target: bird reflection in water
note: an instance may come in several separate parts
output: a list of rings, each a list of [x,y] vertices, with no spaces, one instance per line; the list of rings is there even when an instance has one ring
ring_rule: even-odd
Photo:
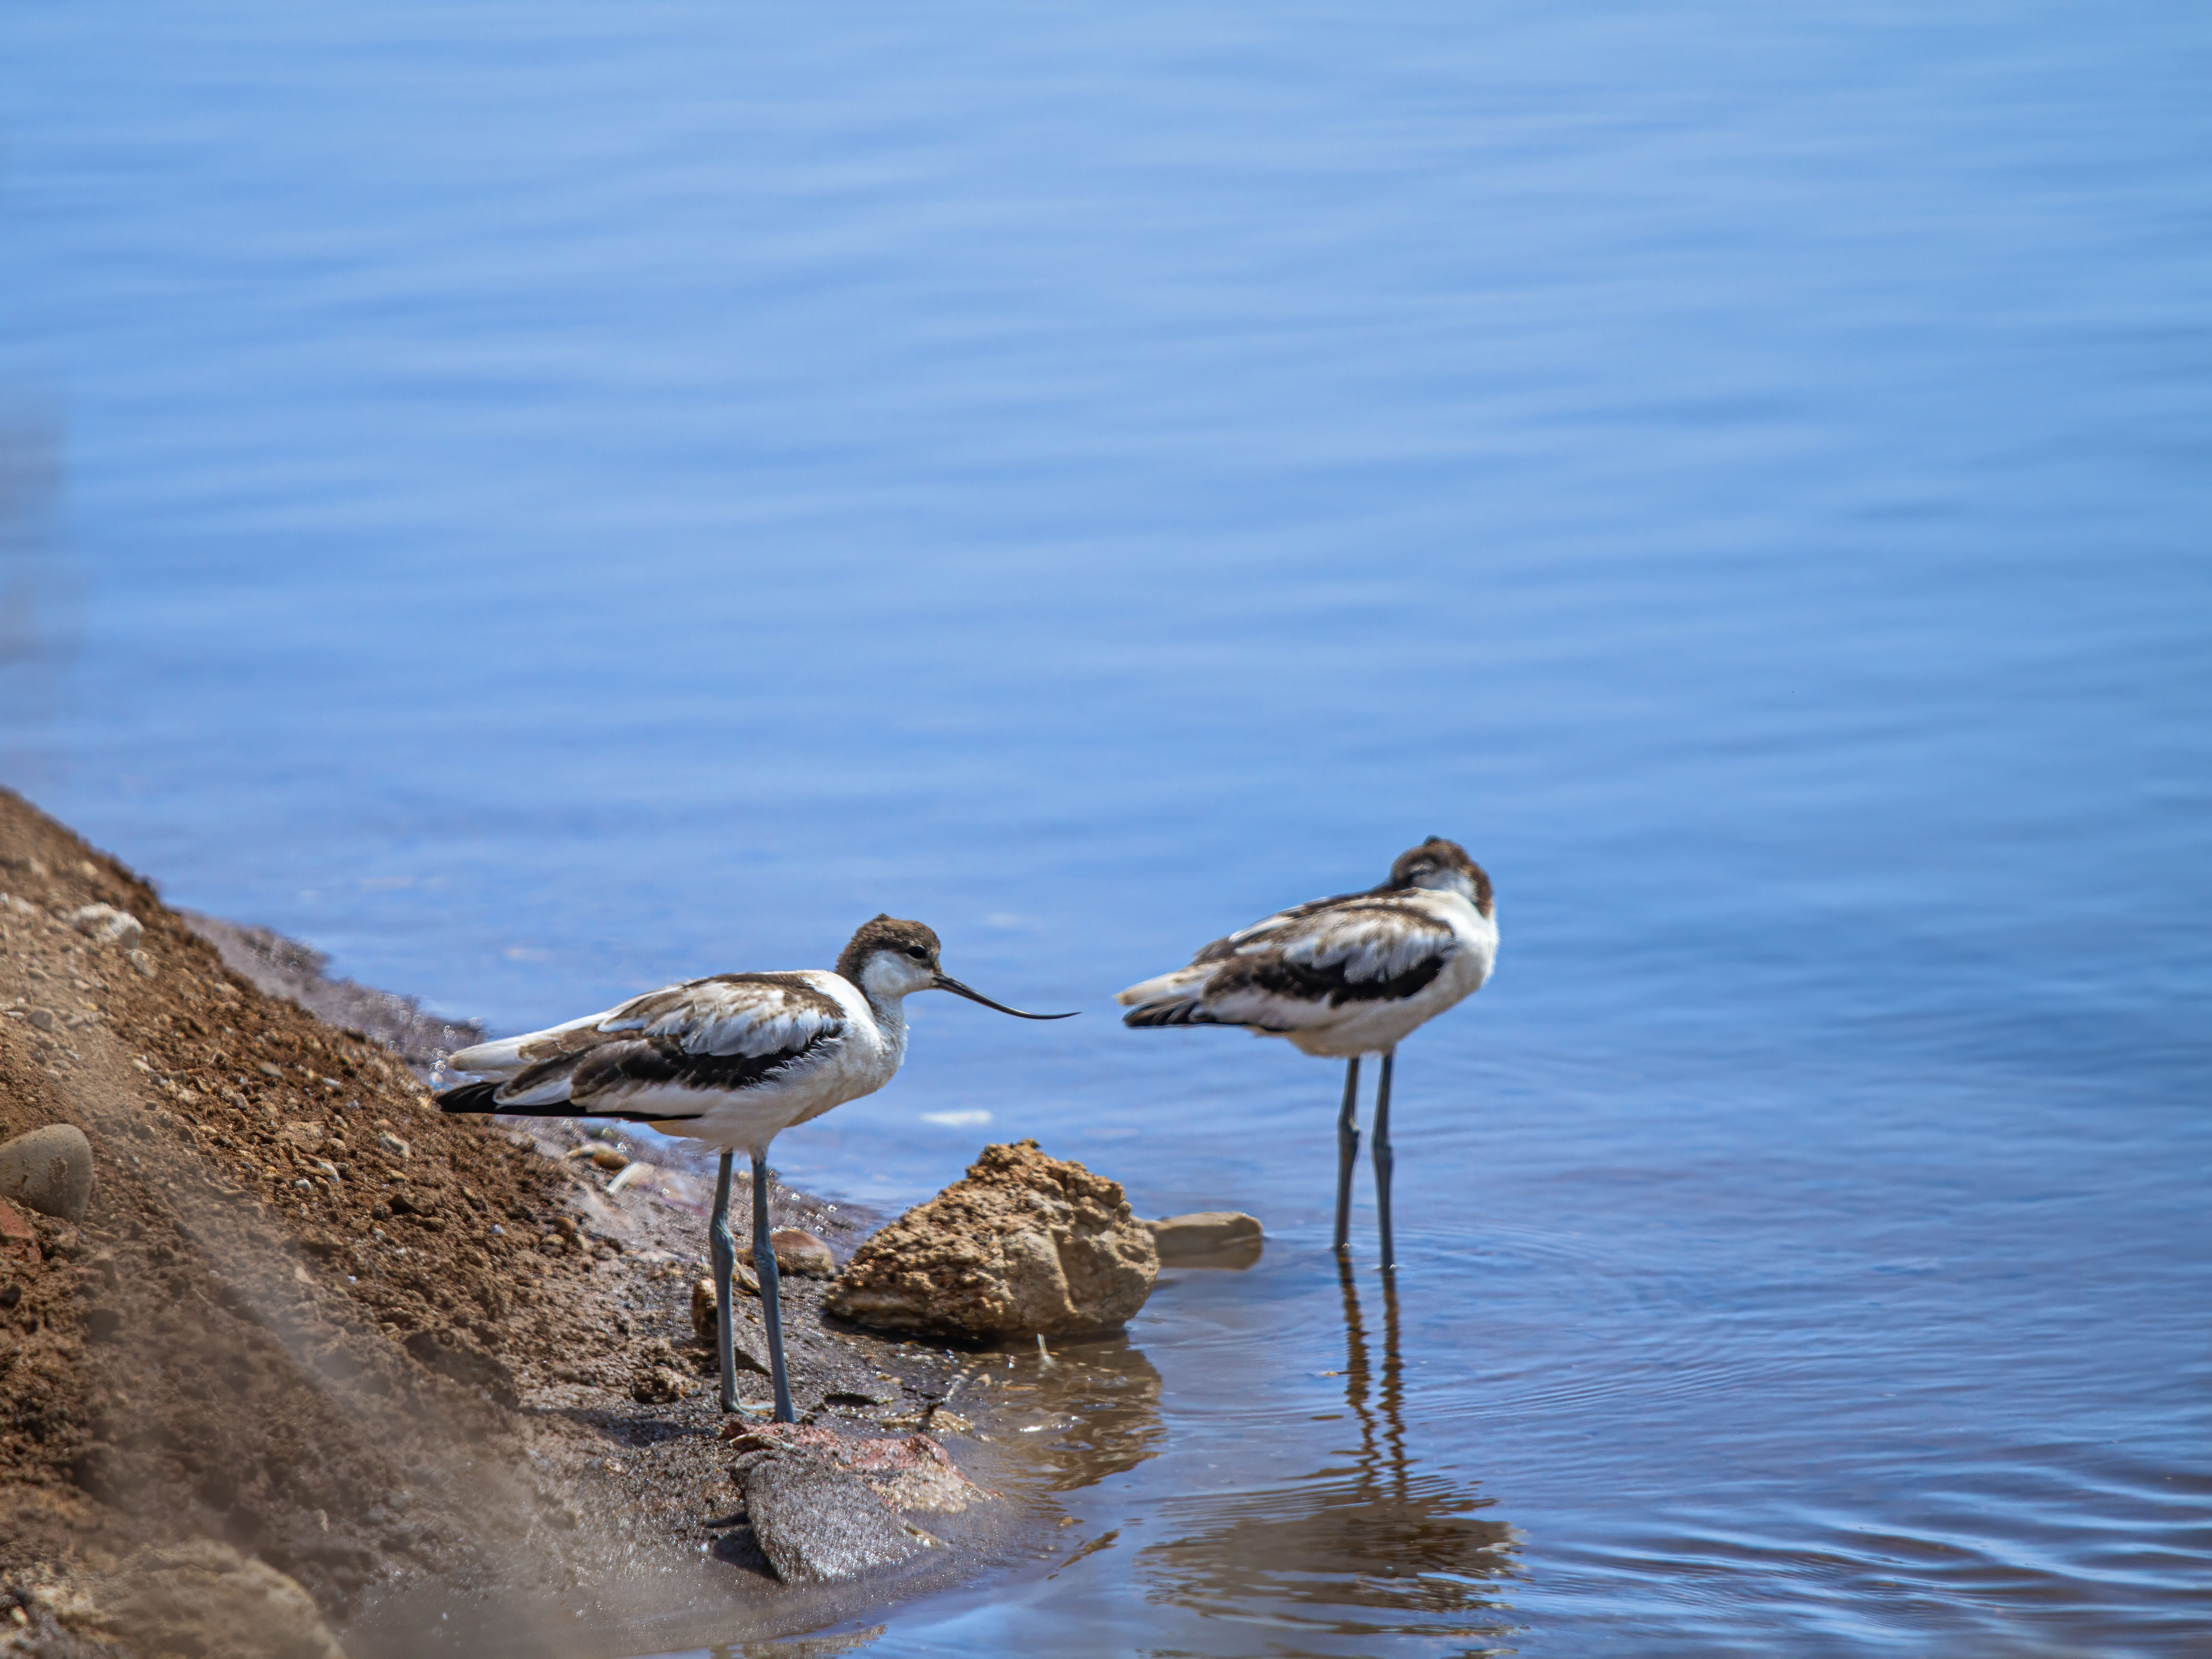
[[[1010,1454],[1037,1468],[1042,1490],[1069,1492],[1123,1473],[1164,1450],[1167,1431],[1159,1413],[1162,1378],[1143,1352],[1122,1334],[1064,1341],[1048,1352],[1017,1352],[964,1376],[952,1405],[991,1396],[992,1416],[1004,1429],[999,1438]]]
[[[1351,1462],[1278,1486],[1169,1501],[1162,1519],[1194,1530],[1144,1552],[1152,1596],[1212,1616],[1264,1620],[1296,1646],[1270,1645],[1273,1653],[1364,1652],[1376,1638],[1401,1635],[1465,1642],[1482,1652],[1517,1627],[1499,1596],[1500,1581],[1514,1576],[1512,1528],[1480,1514],[1493,1503],[1443,1475],[1420,1471],[1407,1448],[1395,1276],[1382,1274],[1382,1350],[1379,1371],[1374,1363],[1351,1264],[1338,1258],[1346,1326],[1346,1400],[1359,1435]]]

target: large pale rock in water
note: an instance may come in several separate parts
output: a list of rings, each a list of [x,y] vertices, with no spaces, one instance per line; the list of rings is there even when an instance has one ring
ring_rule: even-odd
[[[94,1178],[93,1154],[86,1135],[74,1125],[55,1124],[33,1130],[0,1145],[0,1194],[29,1208],[73,1222],[82,1221],[88,1205]]]
[[[943,1333],[973,1338],[1084,1334],[1119,1328],[1142,1307],[1158,1275],[1158,1261],[1151,1231],[1134,1217],[1119,1183],[1041,1153],[1035,1140],[988,1146],[961,1180],[866,1241],[831,1288],[824,1307],[838,1316],[877,1328]]]

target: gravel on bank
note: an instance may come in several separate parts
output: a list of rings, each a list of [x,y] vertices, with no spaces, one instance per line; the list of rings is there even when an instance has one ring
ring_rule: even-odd
[[[416,999],[327,976],[328,956],[265,927],[242,925],[189,910],[176,912],[187,926],[211,945],[229,972],[269,995],[295,1002],[325,1024],[352,1031],[383,1045],[426,1081],[442,1057],[483,1040],[488,1032],[475,1021],[449,1018],[423,1011]]]
[[[650,1606],[672,1638],[688,1610],[729,1638],[806,1630],[964,1572],[1006,1549],[1014,1505],[984,1504],[932,1529],[945,1545],[860,1588],[781,1586],[740,1528],[702,1529],[735,1495],[708,1352],[691,1333],[690,1291],[703,1261],[704,1182],[649,1147],[597,1139],[575,1123],[505,1124],[441,1115],[415,1072],[467,1028],[323,976],[311,952],[286,960],[283,940],[170,911],[145,882],[10,793],[0,794],[0,1140],[51,1122],[81,1127],[94,1149],[95,1188],[80,1225],[36,1216],[39,1259],[0,1265],[0,1601],[51,1623],[58,1585],[104,1583],[143,1552],[210,1540],[297,1582],[355,1656],[416,1650],[425,1628],[477,1630],[483,1650],[553,1651],[580,1593],[611,1620]],[[784,1312],[800,1412],[859,1432],[906,1431],[931,1421],[968,1357],[823,1324],[821,1281],[787,1278]],[[779,1188],[775,1215],[849,1255],[862,1219]],[[45,1650],[106,1654],[95,1624]],[[282,997],[261,989],[273,972],[292,975]]]

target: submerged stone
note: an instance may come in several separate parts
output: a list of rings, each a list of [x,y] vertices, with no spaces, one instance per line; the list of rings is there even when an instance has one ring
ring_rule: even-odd
[[[1265,1231],[1256,1218],[1237,1212],[1204,1212],[1164,1218],[1148,1224],[1163,1265],[1246,1267],[1257,1261],[1263,1247]]]

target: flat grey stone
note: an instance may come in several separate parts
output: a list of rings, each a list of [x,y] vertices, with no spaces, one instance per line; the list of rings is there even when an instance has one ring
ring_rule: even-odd
[[[723,1431],[736,1452],[815,1456],[855,1474],[896,1510],[956,1512],[999,1495],[976,1486],[957,1466],[938,1441],[920,1431],[900,1436],[848,1434],[832,1426],[808,1424],[767,1423],[752,1425],[733,1436]]]
[[[924,1545],[861,1479],[823,1458],[796,1450],[779,1449],[751,1453],[735,1466],[754,1536],[778,1578],[789,1584],[846,1579],[905,1560]]]
[[[82,1220],[88,1206],[94,1179],[93,1155],[88,1139],[73,1125],[56,1124],[33,1130],[0,1146],[0,1194],[22,1206],[73,1223]]]

